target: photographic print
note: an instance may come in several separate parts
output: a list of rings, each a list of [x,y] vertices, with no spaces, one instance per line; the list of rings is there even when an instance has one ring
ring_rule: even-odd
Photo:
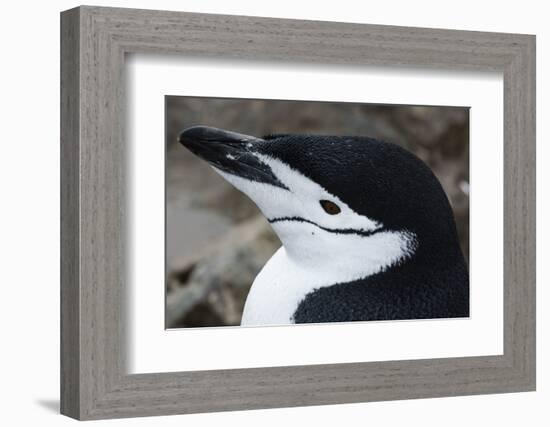
[[[465,107],[368,104],[357,103],[166,96],[166,327],[271,326],[314,323],[469,317],[469,109]]]

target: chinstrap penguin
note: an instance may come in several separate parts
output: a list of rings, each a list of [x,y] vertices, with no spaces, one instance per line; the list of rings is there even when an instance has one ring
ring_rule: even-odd
[[[296,135],[272,135],[260,138],[205,126],[196,126],[183,130],[178,140],[197,156],[205,160],[223,177],[253,200],[270,223],[283,245],[266,264],[256,278],[247,297],[241,325],[279,325],[284,324],[382,320],[468,317],[469,313],[469,283],[467,267],[459,245],[453,214],[446,195],[437,179],[427,165],[411,153],[399,146],[365,137]]]

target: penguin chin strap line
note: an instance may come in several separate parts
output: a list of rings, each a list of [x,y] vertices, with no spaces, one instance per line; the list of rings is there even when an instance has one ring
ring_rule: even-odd
[[[322,230],[333,233],[338,234],[355,234],[364,237],[368,237],[381,232],[390,231],[383,226],[372,230],[367,231],[348,228],[339,229],[335,229],[324,227],[312,221],[302,217],[294,216],[292,217],[280,217],[269,219],[267,221],[271,224],[279,222],[299,222],[308,223],[313,225]]]

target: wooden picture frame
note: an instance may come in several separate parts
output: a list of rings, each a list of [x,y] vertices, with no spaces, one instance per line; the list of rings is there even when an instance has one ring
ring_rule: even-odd
[[[82,6],[61,13],[61,412],[77,420],[175,414],[478,394],[535,390],[535,36],[508,34],[291,20]],[[126,53],[158,53],[211,57],[294,61],[302,63],[358,64],[462,70],[485,70],[503,72],[504,86],[504,330],[502,355],[452,358],[147,374],[126,374],[125,278],[127,265],[126,261],[124,123],[124,62]]]

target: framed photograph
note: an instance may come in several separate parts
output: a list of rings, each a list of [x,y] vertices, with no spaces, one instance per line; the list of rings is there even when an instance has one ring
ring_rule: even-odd
[[[61,412],[76,419],[97,419],[525,391],[535,390],[535,36],[527,35],[367,25],[83,6],[61,13],[61,250]]]

